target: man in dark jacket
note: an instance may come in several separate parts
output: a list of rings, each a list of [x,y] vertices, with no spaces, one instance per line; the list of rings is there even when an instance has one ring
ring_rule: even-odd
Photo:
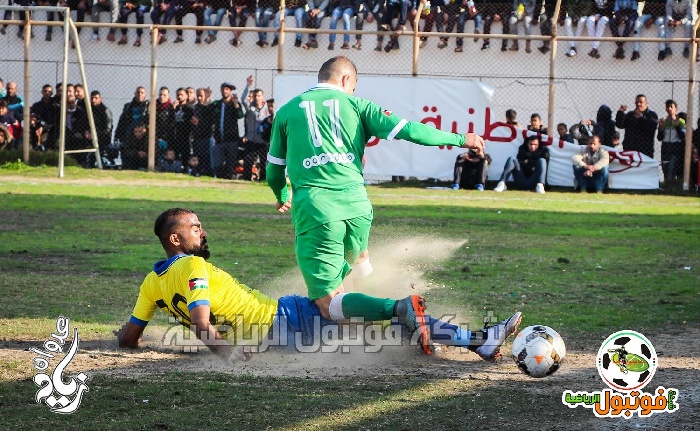
[[[494,191],[499,192],[507,191],[506,182],[511,174],[517,188],[529,190],[534,187],[536,192],[543,194],[545,193],[544,185],[546,181],[546,177],[549,159],[550,155],[548,150],[545,146],[541,146],[538,137],[529,137],[525,141],[519,148],[516,158],[509,157],[506,162],[502,175]]]
[[[125,104],[121,115],[120,116],[114,138],[117,141],[123,142],[130,136],[133,129],[139,123],[148,124],[148,117],[149,103],[146,99],[146,91],[144,87],[137,87],[134,98],[131,102]]]
[[[214,165],[217,177],[232,179],[234,172],[235,165],[238,161],[238,149],[241,143],[241,139],[238,126],[238,120],[244,117],[244,112],[237,95],[232,92],[237,88],[229,82],[224,82],[221,86],[221,99],[212,103],[212,116],[214,123],[214,136],[215,140],[214,155]]]
[[[648,108],[646,96],[640,93],[635,100],[635,110],[626,113],[627,105],[622,105],[617,113],[615,122],[617,127],[621,129],[625,129],[625,134],[623,142],[623,147],[625,151],[638,151],[648,156],[653,158],[655,138],[655,134],[659,121],[658,114]]]
[[[196,90],[197,103],[193,105],[194,115],[191,121],[192,125],[192,145],[193,155],[197,156],[198,162],[198,166],[202,175],[213,176],[210,157],[213,122],[212,111],[212,106],[209,102],[211,92],[211,88],[200,88]]]

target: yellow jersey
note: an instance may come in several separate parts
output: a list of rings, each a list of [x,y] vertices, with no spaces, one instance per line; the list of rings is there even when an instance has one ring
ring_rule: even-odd
[[[218,332],[233,344],[258,344],[262,337],[266,336],[276,316],[278,305],[278,301],[240,283],[229,274],[200,257],[189,255],[176,255],[169,259],[157,262],[153,271],[147,275],[140,288],[139,294],[130,321],[138,326],[146,326],[158,308],[176,318],[178,322],[188,327],[191,325],[190,310],[199,305],[209,305],[211,311],[210,322],[217,327]]]

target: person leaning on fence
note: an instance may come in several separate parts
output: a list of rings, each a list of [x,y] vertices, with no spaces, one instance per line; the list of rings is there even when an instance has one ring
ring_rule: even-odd
[[[603,149],[601,145],[600,139],[597,135],[593,135],[589,140],[587,146],[581,148],[579,152],[572,157],[575,182],[574,187],[576,192],[584,191],[602,193],[607,185],[608,177],[609,154],[607,150]]]
[[[516,157],[509,157],[505,164],[503,172],[497,185],[494,189],[495,192],[502,192],[507,190],[506,182],[512,174],[516,189],[530,190],[534,188],[537,193],[544,194],[547,173],[550,155],[546,146],[541,145],[539,138],[535,136],[533,137],[528,137],[523,144],[519,147]]]
[[[685,132],[686,124],[683,118],[679,117],[677,104],[674,100],[668,99],[665,104],[668,116],[659,120],[659,126],[657,138],[662,142],[661,147],[661,158],[665,181],[667,183],[682,176],[685,156]]]

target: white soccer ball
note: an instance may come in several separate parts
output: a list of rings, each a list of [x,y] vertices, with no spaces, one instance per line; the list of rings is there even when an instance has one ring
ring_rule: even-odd
[[[513,343],[512,352],[513,360],[521,371],[530,376],[538,378],[545,377],[552,374],[558,370],[563,362],[566,352],[564,341],[558,333],[553,329],[544,325],[534,325],[523,329],[516,337]]]

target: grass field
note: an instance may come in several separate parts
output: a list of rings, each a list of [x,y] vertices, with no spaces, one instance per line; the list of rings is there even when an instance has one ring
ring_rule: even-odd
[[[178,430],[183,429],[443,430],[517,427],[521,429],[690,429],[700,423],[700,341],[700,200],[696,197],[620,193],[596,195],[551,192],[543,196],[524,192],[459,192],[392,185],[369,186],[375,213],[370,249],[378,276],[362,288],[396,298],[414,290],[427,296],[431,310],[457,312],[460,322],[479,328],[489,311],[501,317],[520,309],[524,315],[523,326],[541,323],[557,328],[568,345],[567,364],[548,379],[530,379],[520,373],[507,357],[498,364],[486,364],[471,353],[448,351],[428,358],[408,347],[373,353],[292,354],[273,352],[256,355],[249,363],[224,366],[206,352],[184,353],[160,346],[158,334],[168,329],[166,316],[159,315],[146,331],[146,347],[135,352],[118,349],[111,332],[128,319],[142,279],[164,254],[151,229],[156,216],[168,207],[185,206],[197,212],[209,235],[212,262],[244,282],[273,296],[305,292],[295,263],[291,219],[275,214],[271,192],[263,185],[153,173],[90,171],[69,167],[61,180],[52,168],[0,169],[0,296],[0,409],[4,429],[28,429],[32,423],[50,429]],[[680,389],[680,412],[643,419],[596,419],[590,410],[566,408],[560,401],[563,389],[598,391],[605,387],[595,370],[595,352],[608,334],[628,328],[647,334],[660,354],[659,369],[652,384]],[[87,372],[89,391],[74,415],[53,415],[45,404],[35,403],[31,346],[39,348],[50,336],[59,315],[70,317],[72,325],[80,330],[81,349],[67,372]]]

